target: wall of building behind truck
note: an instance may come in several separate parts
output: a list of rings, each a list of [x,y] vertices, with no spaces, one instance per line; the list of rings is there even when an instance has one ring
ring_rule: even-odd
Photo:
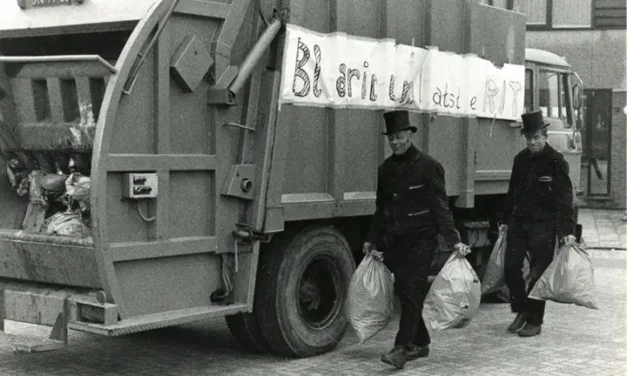
[[[627,35],[624,29],[611,29],[607,30],[573,30],[527,31],[527,47],[544,49],[565,57],[572,67],[580,76],[586,89],[613,89],[612,97],[611,126],[611,155],[609,176],[610,180],[610,202],[601,202],[601,204],[618,209],[627,207],[627,176],[625,171],[627,147],[625,141],[627,126],[623,110],[627,104],[626,100],[627,86],[627,62],[625,58],[627,51]],[[582,179],[581,188],[587,189],[587,174],[582,167]],[[588,203],[594,205],[593,201],[588,200]],[[592,123],[584,126],[593,126]]]
[[[616,203],[616,208],[627,208],[627,112],[627,91],[617,91],[612,92],[612,133],[611,160],[613,163],[610,167],[610,185],[612,201]]]

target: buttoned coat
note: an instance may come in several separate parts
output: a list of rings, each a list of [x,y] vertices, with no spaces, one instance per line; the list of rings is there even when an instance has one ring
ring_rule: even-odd
[[[575,222],[573,204],[573,190],[572,183],[569,177],[569,165],[562,155],[548,144],[539,152],[535,155],[527,148],[522,151],[515,157],[506,200],[503,213],[503,222],[510,225],[515,221],[525,221],[546,222],[556,226],[557,234],[560,238],[574,233]]]
[[[383,237],[387,234],[401,235],[418,231],[422,229],[433,229],[440,233],[451,246],[460,242],[459,234],[455,228],[452,214],[449,208],[448,199],[445,188],[445,174],[442,165],[434,159],[411,145],[404,155],[393,155],[386,159],[378,170],[376,201],[376,209],[367,240],[380,248],[383,242]]]

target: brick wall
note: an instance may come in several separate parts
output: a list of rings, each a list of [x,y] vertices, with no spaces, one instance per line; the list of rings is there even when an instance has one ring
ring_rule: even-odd
[[[624,111],[627,101],[627,92],[623,91],[614,91],[612,94],[612,113],[611,148],[610,189],[612,201],[615,208],[620,209],[625,209],[627,205],[627,117]]]

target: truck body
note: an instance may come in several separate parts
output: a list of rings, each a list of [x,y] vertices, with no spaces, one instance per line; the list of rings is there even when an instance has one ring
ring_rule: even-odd
[[[436,47],[459,54],[474,53],[496,64],[525,64],[525,15],[466,0],[311,1],[299,0],[58,0],[47,2],[21,0],[0,5],[0,262],[1,311],[6,319],[54,326],[51,339],[63,342],[68,328],[104,335],[118,335],[224,316],[235,338],[249,347],[294,356],[309,356],[333,349],[348,325],[343,313],[346,291],[374,210],[377,166],[390,154],[382,130],[382,111],[278,105],[282,50],[281,29],[287,21],[318,32],[340,31],[369,38],[394,38],[400,44]],[[517,122],[412,112],[410,121],[418,128],[414,143],[444,165],[451,206],[464,241],[474,247],[473,262],[479,267],[488,257],[492,236],[507,190],[513,156],[524,147]],[[51,204],[17,194],[10,177],[14,163],[30,174],[70,176],[69,160],[83,161],[81,171],[90,178],[88,234],[69,236],[42,231],[51,217]],[[562,105],[569,109],[554,137],[557,145],[574,132],[571,88],[565,86]],[[529,106],[540,107],[541,90],[528,85]],[[571,86],[569,66],[551,66],[563,74],[563,84]],[[547,64],[537,60],[526,64],[532,75]],[[443,251],[433,270],[446,259]],[[575,152],[570,167],[579,166]]]

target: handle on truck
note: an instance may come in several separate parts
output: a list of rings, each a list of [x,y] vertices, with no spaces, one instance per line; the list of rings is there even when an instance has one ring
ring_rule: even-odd
[[[102,65],[114,75],[117,71],[115,67],[98,55],[55,55],[51,56],[0,56],[0,63],[16,63],[20,64],[37,63],[66,62],[80,62],[93,61]]]
[[[167,12],[163,18],[159,23],[159,25],[156,31],[152,37],[149,43],[143,50],[138,53],[140,59],[135,61],[130,71],[122,91],[124,94],[129,95],[133,89],[138,73],[146,59],[147,54],[152,48],[158,39],[160,35],[164,29],[167,22],[173,13],[175,9],[178,4],[179,0],[174,0]]]

